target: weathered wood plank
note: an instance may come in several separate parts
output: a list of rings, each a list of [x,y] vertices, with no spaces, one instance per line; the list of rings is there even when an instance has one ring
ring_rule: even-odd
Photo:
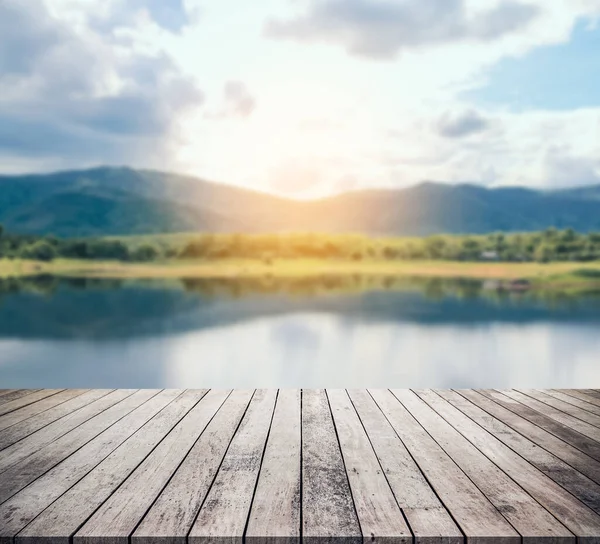
[[[109,390],[92,390],[82,395],[46,411],[16,425],[0,431],[0,450],[4,450],[0,456],[0,472],[9,464],[8,458],[11,453],[20,450],[23,455],[35,451],[32,445],[33,441],[37,450],[61,435],[71,430],[70,423],[81,413],[90,413],[90,417],[94,416],[93,410],[99,409],[99,400],[113,392],[113,404],[117,402],[118,392]],[[20,441],[24,442],[18,446],[14,444]],[[64,417],[60,424],[56,421]],[[30,436],[37,432],[35,437]],[[10,449],[6,449],[10,446],[14,446]]]
[[[68,389],[11,412],[0,417],[0,431],[48,410],[82,394],[89,390],[83,389]]]
[[[0,473],[31,455],[41,450],[49,444],[91,419],[95,417],[133,394],[136,390],[128,390],[120,389],[103,396],[76,411],[49,425],[44,427],[4,449],[0,458]],[[9,432],[9,428],[2,433]]]
[[[505,424],[542,448],[552,453],[595,482],[600,484],[600,461],[589,456],[578,449],[542,428],[478,392],[470,390],[457,390],[456,392],[483,410],[491,416],[489,423],[490,427],[494,428],[498,425]]]
[[[497,466],[501,469],[556,518],[552,522],[557,525],[559,519],[561,526],[552,534],[556,538],[564,536],[566,541],[572,540],[569,532],[564,530],[562,525],[579,538],[593,539],[600,535],[600,516],[533,465],[478,425],[459,410],[431,391],[419,392],[420,397],[455,429]],[[549,536],[552,525],[544,521],[549,530],[544,535]]]
[[[388,390],[369,390],[372,396],[444,505],[461,528],[469,543],[478,544],[521,544],[521,537],[490,501],[453,460],[425,430],[400,402]]]
[[[412,535],[405,521],[387,480],[347,392],[339,389],[331,389],[326,391],[330,406],[358,519],[365,541],[380,541],[404,543],[412,542]]]
[[[356,512],[365,541],[412,542],[412,535],[404,518],[371,444],[347,392],[342,389],[330,389],[326,391],[348,478]]]
[[[571,395],[563,392],[559,390],[544,390],[543,392],[548,395],[565,402],[573,405],[581,409],[596,415],[596,416],[600,416],[600,400],[598,405],[594,404],[577,397],[576,395]]]
[[[596,427],[600,427],[600,417],[590,412],[542,391],[534,389],[521,389],[520,392],[532,398],[550,406],[568,415],[590,424]]]
[[[583,401],[596,407],[600,407],[600,399],[588,394],[582,390],[570,389],[558,389],[552,391],[560,392],[567,395]]]
[[[112,390],[91,390],[85,393],[45,411],[15,425],[0,431],[0,450],[4,449],[18,441],[28,436],[54,422],[66,415],[90,404],[94,401],[109,394]]]
[[[185,544],[187,536],[216,475],[232,439],[245,413],[253,394],[253,390],[234,390],[206,428],[163,491],[148,512],[132,536],[132,544]]]
[[[573,535],[519,485],[421,399],[414,392],[407,390],[393,390],[392,392],[412,415],[465,473],[524,538],[552,538],[554,542],[558,542],[574,544]],[[489,439],[494,440],[490,434]]]
[[[303,390],[302,397],[302,533],[304,542],[313,543],[332,540],[357,543],[362,542],[362,535],[354,507],[341,453],[325,392],[325,390]]]
[[[302,525],[303,541],[312,542],[331,541],[358,542],[362,540],[362,534],[353,502],[346,472],[330,409],[325,390],[303,390],[302,420],[302,479],[303,493],[302,502],[303,520]]]
[[[0,504],[6,500],[50,469],[71,455],[84,445],[91,441],[125,416],[137,408],[153,396],[157,394],[159,390],[141,390],[126,398],[122,401],[79,427],[48,445],[44,448],[9,467],[1,476],[7,483],[0,488]]]
[[[199,398],[207,391],[188,391],[187,396],[194,395],[196,404],[142,463],[108,500],[104,503],[73,537],[73,543],[127,543],[130,536],[206,427],[225,400],[230,392],[221,390],[212,390],[198,403]]]
[[[594,389],[584,389],[581,391],[592,396],[600,399],[600,390]]]
[[[531,396],[527,395],[515,390],[503,390],[499,392],[517,401],[574,430],[596,441],[600,441],[600,429],[551,406],[536,399]]]
[[[0,398],[0,405],[2,405],[13,400],[20,398],[41,390],[39,389],[18,389],[16,390],[7,390]]]
[[[242,542],[244,532],[250,509],[277,397],[277,390],[258,390],[255,394],[237,432],[232,441],[218,473],[195,522],[192,527],[188,537],[189,544],[197,544],[201,542],[216,541]]]
[[[349,390],[349,395],[363,425],[399,506],[406,517],[410,528],[415,537],[416,544],[461,544],[464,539],[462,533],[432,489],[389,422],[366,390]]]
[[[170,402],[135,433],[126,440],[82,479],[48,507],[17,535],[17,543],[31,540],[43,535],[45,544],[68,544],[72,536],[130,475],[136,468],[168,434],[173,428],[193,407],[198,401],[200,396],[199,392],[186,392]]]
[[[494,390],[480,390],[481,394],[489,398],[511,411],[519,415],[554,435],[595,459],[600,459],[600,444],[596,441],[545,415],[540,412],[529,407],[512,398]]]
[[[301,392],[297,390],[288,390],[284,389],[279,391],[276,406],[249,518],[244,541],[250,544],[257,544],[264,541],[275,541],[279,544],[291,544],[300,542],[300,522],[301,500],[300,492],[301,442]]]
[[[34,403],[40,400],[52,396],[64,390],[60,389],[43,389],[5,403],[0,406],[0,416],[4,415]]]
[[[534,442],[523,436],[501,422],[493,418],[486,412],[459,394],[451,391],[436,391],[440,396],[480,426],[509,447],[557,483],[574,495],[595,512],[600,514],[600,486],[552,453],[537,446]]]
[[[134,433],[182,392],[174,390],[141,390],[122,402],[132,408],[94,439],[54,466],[30,485],[0,506],[0,544],[4,541],[8,542],[32,520],[48,506],[87,474],[130,436]]]

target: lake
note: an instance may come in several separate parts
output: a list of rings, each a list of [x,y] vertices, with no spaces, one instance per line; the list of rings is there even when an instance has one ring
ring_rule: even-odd
[[[600,294],[514,293],[498,290],[497,286],[470,280],[374,279],[358,277],[279,280],[270,277],[250,280],[137,281],[41,278],[0,280],[0,388],[110,388],[295,387],[502,388],[517,387],[556,388],[600,388]]]

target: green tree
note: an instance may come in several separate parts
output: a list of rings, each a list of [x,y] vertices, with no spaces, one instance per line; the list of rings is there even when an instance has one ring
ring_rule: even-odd
[[[577,237],[577,233],[572,228],[568,228],[561,233],[561,238],[563,242],[570,243],[576,241]]]
[[[553,245],[546,243],[541,243],[536,249],[534,253],[534,257],[536,261],[543,263],[549,262],[555,258],[555,251]]]
[[[57,257],[57,253],[55,248],[45,240],[41,240],[22,248],[20,255],[22,258],[43,261],[50,261]]]
[[[482,250],[480,242],[475,238],[466,238],[462,240],[460,255],[462,259],[471,260],[475,260],[479,258]]]
[[[435,236],[425,239],[425,250],[428,257],[434,259],[439,259],[443,257],[445,252],[446,246],[446,241],[443,237],[439,236]]]
[[[102,240],[95,240],[88,243],[88,257],[94,259],[104,259],[125,261],[129,259],[129,251],[126,245],[122,241]]]
[[[131,253],[130,257],[132,261],[148,262],[156,260],[159,254],[158,250],[154,246],[150,244],[143,244],[137,248]]]

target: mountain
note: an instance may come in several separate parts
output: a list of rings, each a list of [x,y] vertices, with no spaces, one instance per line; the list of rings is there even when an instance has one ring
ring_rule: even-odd
[[[101,167],[87,170],[37,175],[0,176],[0,222],[10,231],[35,234],[53,234],[66,237],[81,236],[158,233],[190,231],[207,232],[267,232],[290,231],[353,232],[394,235],[424,235],[436,233],[484,233],[496,231],[534,231],[553,226],[559,228],[571,227],[582,232],[600,230],[600,186],[544,191],[515,187],[489,189],[475,184],[453,185],[425,182],[406,189],[356,191],[314,201],[297,201],[181,175],[127,168]]]

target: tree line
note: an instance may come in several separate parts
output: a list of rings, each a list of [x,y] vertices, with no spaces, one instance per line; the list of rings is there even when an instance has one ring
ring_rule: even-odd
[[[89,260],[106,260],[147,262],[156,260],[162,256],[159,248],[152,244],[143,244],[136,247],[131,247],[120,240],[98,238],[94,239],[63,239],[52,236],[44,236],[24,235],[7,233],[0,224],[0,258],[37,260],[42,261],[51,261],[57,258]]]
[[[258,234],[206,234],[195,236],[185,242],[168,242],[164,239],[135,243],[135,239],[111,239],[101,238],[79,239],[62,239],[52,236],[21,235],[8,233],[0,226],[0,258],[48,261],[58,258],[147,262],[172,259],[201,259],[208,260],[231,259],[260,259],[267,263],[280,259],[327,259],[360,261],[365,260],[426,260],[530,262],[575,261],[587,261],[600,260],[600,233],[579,233],[571,229],[560,230],[549,228],[542,232],[526,233],[494,233],[486,235],[437,235],[421,238],[381,237],[347,234],[333,235],[313,233]]]
[[[509,262],[591,261],[600,259],[600,233],[579,234],[572,229],[559,230],[550,228],[542,232],[509,234],[503,233],[494,233],[486,235],[437,235],[420,238],[377,238],[360,235],[291,234],[261,235],[221,234],[200,236],[188,242],[178,253],[179,258],[190,259],[259,258],[265,260],[303,258],[353,260],[430,260],[471,261],[493,260]]]

